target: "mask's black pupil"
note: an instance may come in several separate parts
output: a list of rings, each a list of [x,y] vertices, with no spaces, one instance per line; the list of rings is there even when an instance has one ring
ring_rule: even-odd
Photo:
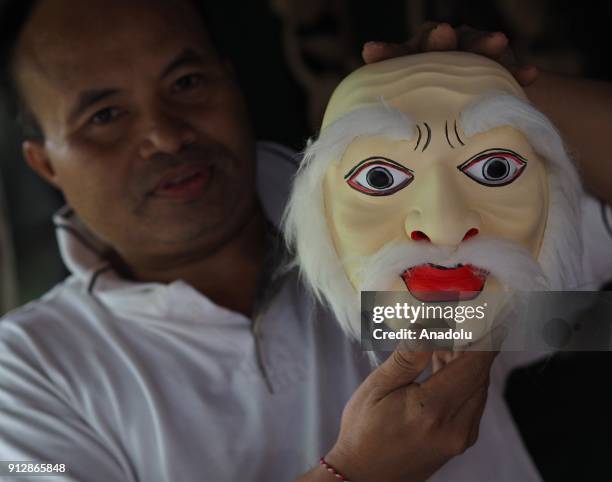
[[[393,184],[393,177],[386,168],[380,167],[375,167],[368,172],[367,177],[367,182],[374,188],[379,189],[383,189],[388,187]]]
[[[486,179],[493,180],[500,180],[504,178],[508,175],[509,169],[508,162],[504,159],[498,158],[494,158],[486,162],[484,169],[484,174]]]

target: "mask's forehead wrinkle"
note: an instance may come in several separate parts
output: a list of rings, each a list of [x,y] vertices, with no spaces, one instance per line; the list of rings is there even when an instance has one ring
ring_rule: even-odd
[[[462,140],[459,134],[457,127],[457,119],[455,119],[454,122],[454,132],[457,139],[462,146],[465,146],[465,144]]]
[[[451,141],[449,137],[448,122],[446,119],[444,128],[445,130],[445,134],[446,140],[449,146],[453,149],[454,149],[454,146]]]
[[[414,150],[416,151],[418,148],[421,140],[422,134],[422,132],[419,124],[417,124],[416,127],[418,132],[418,136],[416,144]]]
[[[423,152],[426,150],[430,143],[432,136],[432,131],[428,123],[427,122],[423,122],[424,125],[426,129],[426,133],[427,137],[424,145],[422,151]]]

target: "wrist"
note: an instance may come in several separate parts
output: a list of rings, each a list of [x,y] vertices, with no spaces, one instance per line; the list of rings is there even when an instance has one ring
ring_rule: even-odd
[[[354,468],[346,451],[336,446],[334,446],[328,454],[321,458],[320,463],[321,470],[325,470],[331,475],[329,480],[333,480],[332,476],[337,480],[342,481],[342,480],[354,482]]]
[[[325,470],[332,476],[339,481],[344,482],[350,482],[348,478],[333,465],[326,460],[325,457],[321,457],[319,463],[321,468]]]

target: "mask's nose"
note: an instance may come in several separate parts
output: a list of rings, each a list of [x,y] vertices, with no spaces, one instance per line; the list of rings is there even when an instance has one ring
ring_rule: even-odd
[[[412,195],[408,207],[405,222],[405,233],[411,239],[417,241],[428,241],[434,244],[446,246],[457,246],[460,242],[478,235],[481,221],[478,213],[472,209],[466,196],[456,184],[454,174],[446,165],[431,166],[409,186],[412,190]]]

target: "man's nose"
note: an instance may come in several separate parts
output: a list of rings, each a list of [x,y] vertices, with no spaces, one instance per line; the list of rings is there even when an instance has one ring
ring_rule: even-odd
[[[140,148],[140,153],[144,160],[158,153],[171,154],[175,154],[181,150],[184,146],[194,143],[196,139],[196,132],[186,121],[161,109],[156,109],[150,113],[143,141]]]
[[[448,246],[457,246],[462,241],[473,237],[479,233],[481,220],[479,214],[471,208],[466,197],[453,178],[454,172],[448,172],[449,168],[445,166],[432,166],[425,175],[418,178],[408,187],[413,189],[405,221],[405,233],[410,239],[418,241],[429,241],[434,244]]]

